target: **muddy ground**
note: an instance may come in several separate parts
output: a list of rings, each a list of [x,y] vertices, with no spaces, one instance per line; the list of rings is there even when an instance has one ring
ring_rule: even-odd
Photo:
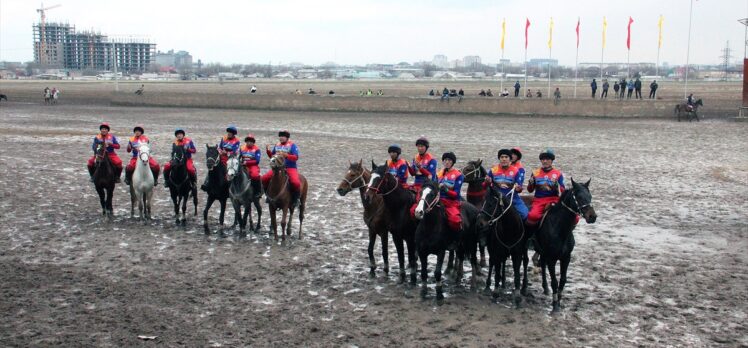
[[[3,346],[100,346],[396,346],[748,346],[748,266],[748,199],[748,124],[712,120],[692,124],[655,120],[403,115],[163,109],[5,103],[0,106],[0,309],[0,340]],[[444,305],[434,301],[433,277],[428,299],[420,299],[419,287],[397,284],[396,272],[368,277],[367,240],[358,196],[339,197],[335,190],[351,160],[383,161],[388,143],[402,143],[409,158],[415,150],[411,143],[422,133],[431,137],[433,153],[455,150],[459,165],[479,156],[492,162],[498,147],[522,145],[528,167],[536,166],[536,154],[547,145],[556,149],[558,166],[569,176],[582,180],[590,178],[597,224],[580,223],[562,312],[551,316],[551,298],[542,294],[538,275],[531,275],[531,295],[515,310],[508,295],[494,303],[489,295],[469,289],[469,277],[447,284]],[[191,217],[186,228],[175,227],[167,191],[160,185],[155,191],[154,220],[147,224],[129,218],[129,195],[122,185],[115,190],[115,220],[109,223],[100,218],[98,200],[84,168],[99,121],[109,121],[122,141],[135,123],[144,123],[158,160],[164,162],[174,127],[184,127],[199,146],[196,162],[201,179],[205,172],[204,143],[216,143],[227,123],[237,123],[242,133],[255,132],[261,145],[272,141],[279,128],[288,128],[301,149],[300,171],[311,180],[304,240],[297,240],[298,220],[294,221],[294,236],[285,246],[268,238],[268,213],[263,214],[263,231],[245,241],[202,236],[202,217]],[[390,245],[390,265],[396,266],[394,246]],[[215,208],[210,218],[214,233],[217,228]],[[154,341],[142,341],[137,335],[158,336]]]

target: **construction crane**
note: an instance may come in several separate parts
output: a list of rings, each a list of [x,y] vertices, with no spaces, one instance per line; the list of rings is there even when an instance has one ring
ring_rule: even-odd
[[[40,33],[39,54],[39,58],[41,65],[45,64],[42,58],[44,54],[45,33],[46,11],[62,6],[59,4],[50,6],[45,8],[43,2],[38,10],[37,8],[36,10],[40,15]]]

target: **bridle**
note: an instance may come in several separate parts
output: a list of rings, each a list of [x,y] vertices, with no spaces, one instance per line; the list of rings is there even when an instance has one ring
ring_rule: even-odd
[[[577,215],[583,215],[582,209],[586,208],[592,205],[590,203],[580,206],[577,199],[574,191],[574,187],[572,185],[572,188],[569,193],[572,196],[576,209],[573,209],[570,207],[565,203],[565,199],[561,201],[561,205],[571,212],[572,214]]]
[[[423,209],[424,214],[426,214],[430,212],[434,207],[439,206],[440,196],[438,192],[438,190],[434,190],[435,194],[435,195],[434,199],[429,202],[426,201],[426,197],[422,195],[419,201],[424,201],[424,202],[426,206],[424,210]]]
[[[375,191],[378,195],[385,196],[389,195],[390,194],[395,191],[398,187],[399,186],[397,182],[394,183],[392,189],[391,189],[385,193],[381,193],[381,192],[380,188],[385,180],[385,176],[388,175],[392,175],[388,173],[383,174],[385,175],[380,176],[380,180],[377,186],[375,187],[369,186],[366,188]]]
[[[217,165],[218,164],[220,155],[218,154],[217,153],[215,157],[207,157],[206,161],[206,165],[207,165],[209,171],[212,171]]]
[[[344,176],[343,181],[346,182],[349,186],[350,190],[363,188],[367,185],[365,180],[363,178],[365,172],[363,169],[360,174],[355,178],[351,180],[346,179]],[[353,184],[357,182],[357,181],[361,180],[362,184],[361,186],[354,187]]]
[[[508,196],[510,198],[509,203],[504,209],[503,197],[499,194],[498,196],[494,191],[492,194],[498,201],[492,213],[488,214],[485,208],[487,201],[488,200],[484,201],[483,206],[481,210],[481,214],[484,214],[491,218],[488,223],[489,226],[494,225],[509,211],[513,204],[513,199],[516,192],[513,188]],[[494,234],[496,239],[501,245],[507,249],[511,249],[520,243],[524,238],[525,230],[524,223],[519,223],[522,229],[522,233],[515,243],[511,245],[506,245],[499,237],[496,226],[494,229]],[[496,217],[494,217],[500,206],[504,210]],[[491,188],[492,192],[495,189]]]
[[[473,170],[463,173],[463,177],[468,177],[475,173],[475,172],[479,172],[482,168],[481,169],[481,165],[475,165]],[[470,180],[466,180],[466,182],[475,182],[484,180],[485,176],[481,177],[482,176],[478,176],[475,178]],[[472,166],[475,164],[469,163],[468,166]]]

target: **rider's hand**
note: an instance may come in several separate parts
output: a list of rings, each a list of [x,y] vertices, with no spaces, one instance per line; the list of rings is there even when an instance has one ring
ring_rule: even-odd
[[[490,183],[492,181],[490,177],[486,176],[484,180],[485,182]]]
[[[266,144],[266,151],[270,151],[272,149],[270,147],[272,146],[270,144]]]

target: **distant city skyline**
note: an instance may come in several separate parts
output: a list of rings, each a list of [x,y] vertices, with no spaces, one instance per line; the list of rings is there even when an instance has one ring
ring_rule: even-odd
[[[628,17],[633,17],[630,62],[655,62],[657,53],[657,19],[664,14],[663,43],[659,63],[667,62],[672,66],[686,63],[689,1],[665,0],[657,2],[633,1],[626,3],[606,3],[602,9],[599,1],[579,0],[574,5],[548,0],[539,0],[532,3],[498,3],[481,0],[463,4],[440,0],[402,3],[390,0],[373,3],[362,3],[337,0],[314,4],[289,0],[216,3],[200,11],[198,4],[130,0],[127,9],[139,8],[143,11],[128,11],[127,15],[115,12],[110,3],[87,0],[57,0],[62,6],[49,11],[46,19],[51,22],[67,22],[82,30],[91,28],[114,37],[145,37],[156,43],[158,51],[183,50],[205,63],[274,64],[296,62],[317,66],[330,61],[343,65],[431,61],[434,55],[442,54],[452,59],[475,56],[485,65],[499,65],[500,56],[501,19],[506,18],[507,28],[504,58],[516,62],[524,62],[524,27],[526,18],[530,19],[527,58],[549,58],[548,40],[550,16],[554,22],[551,58],[566,66],[574,66],[577,18],[581,18],[579,62],[601,61],[602,19],[605,15],[608,23],[604,61],[626,62],[627,53],[625,42]],[[743,58],[745,27],[736,20],[748,17],[748,0],[726,0],[721,1],[695,1],[690,58],[692,64],[720,64],[721,49],[730,41],[733,63]],[[33,61],[32,25],[39,22],[38,3],[16,0],[0,0],[0,61]]]

